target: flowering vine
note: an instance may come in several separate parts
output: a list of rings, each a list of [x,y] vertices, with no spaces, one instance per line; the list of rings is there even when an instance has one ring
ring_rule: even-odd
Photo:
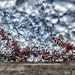
[[[35,46],[28,46],[25,48],[22,49],[21,50],[20,45],[18,45],[18,43],[19,41],[12,40],[12,39],[8,37],[12,35],[10,33],[6,34],[7,33],[3,30],[5,29],[0,29],[0,36],[2,37],[1,40],[1,41],[5,41],[6,39],[6,41],[3,45],[5,49],[6,47],[6,53],[5,54],[1,52],[0,55],[0,59],[1,57],[0,61],[10,61],[14,62],[12,61],[21,62],[19,61],[26,62],[52,62],[65,61],[70,61],[75,60],[75,58],[73,54],[73,52],[75,49],[75,47],[68,42],[68,39],[65,43],[63,36],[61,35],[60,34],[57,38],[56,35],[57,34],[52,34],[52,31],[51,33],[50,37],[51,36],[50,42],[52,43],[52,46],[59,46],[65,49],[61,54],[59,50],[55,50],[51,53],[46,49],[44,49],[40,50],[39,47]],[[70,50],[72,52],[70,55]],[[39,61],[37,58],[41,59]],[[36,58],[37,60],[38,61],[35,61]],[[68,52],[68,56],[67,54]],[[32,61],[31,60],[32,58]]]

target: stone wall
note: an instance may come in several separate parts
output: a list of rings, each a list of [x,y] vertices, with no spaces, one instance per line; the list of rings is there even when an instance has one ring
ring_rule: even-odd
[[[18,62],[13,63],[7,62],[9,63],[0,63],[0,75],[75,75],[75,62],[71,62],[59,63],[16,63]]]

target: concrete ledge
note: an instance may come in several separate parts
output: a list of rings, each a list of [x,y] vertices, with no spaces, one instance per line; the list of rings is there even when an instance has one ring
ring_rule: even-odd
[[[75,62],[71,62],[59,63],[16,63],[18,62],[12,63],[8,62],[6,63],[2,63],[1,61],[0,66],[0,75],[75,75]]]

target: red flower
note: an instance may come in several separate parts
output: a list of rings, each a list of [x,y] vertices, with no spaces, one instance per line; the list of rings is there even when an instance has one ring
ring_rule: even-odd
[[[67,60],[67,58],[65,57],[61,58],[59,59]]]
[[[40,51],[37,51],[37,53],[40,53]]]
[[[6,43],[7,47],[9,43]]]
[[[50,53],[50,51],[47,52]]]
[[[41,50],[44,52],[45,50],[46,49]]]
[[[5,33],[4,29],[1,29],[0,31],[0,35],[6,34]]]
[[[11,35],[9,32],[7,35]]]
[[[4,35],[1,40],[8,40],[8,37]]]
[[[34,57],[38,57],[38,54],[34,54]]]
[[[69,50],[73,50],[74,49],[73,45],[68,45],[67,47],[66,45],[65,51],[68,52]]]
[[[72,48],[75,50],[75,47]]]
[[[66,53],[67,52],[63,51],[62,54]]]
[[[21,48],[18,48],[18,49],[20,53]]]
[[[12,41],[12,46],[14,46],[18,44],[18,41]]]

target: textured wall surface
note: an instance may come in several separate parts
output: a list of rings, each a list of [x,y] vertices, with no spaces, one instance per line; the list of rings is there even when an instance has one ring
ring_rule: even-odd
[[[69,63],[65,62],[67,63],[0,63],[0,75],[75,75],[75,62],[67,62]]]

